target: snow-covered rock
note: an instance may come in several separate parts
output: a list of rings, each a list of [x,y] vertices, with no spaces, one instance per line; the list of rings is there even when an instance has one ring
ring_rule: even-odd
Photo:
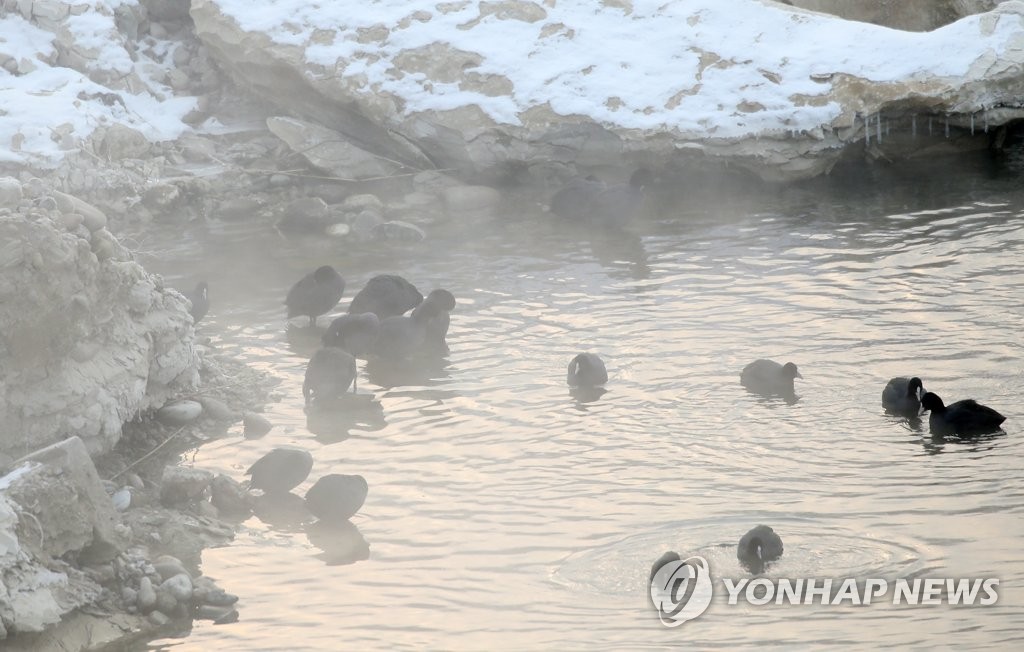
[[[109,450],[120,437],[122,423],[142,411],[158,408],[172,397],[194,387],[198,381],[198,358],[193,343],[193,332],[186,299],[143,270],[106,230],[66,232],[63,219],[19,214],[0,214],[0,454],[14,454],[38,448],[75,434],[81,437],[92,454]]]
[[[513,0],[438,2],[431,0],[363,0],[313,4],[292,0],[193,0],[191,12],[199,38],[241,82],[258,90],[289,113],[339,131],[367,151],[420,168],[424,156],[440,167],[501,175],[510,164],[653,165],[711,159],[747,168],[770,180],[802,179],[828,171],[849,146],[878,150],[880,134],[885,155],[906,155],[936,144],[924,137],[943,138],[947,119],[954,128],[983,130],[1024,116],[1019,100],[1024,94],[1024,3],[1014,0],[927,33],[907,32],[815,13],[764,0],[641,0],[595,3],[588,0]],[[902,140],[887,138],[897,132],[909,136]]]

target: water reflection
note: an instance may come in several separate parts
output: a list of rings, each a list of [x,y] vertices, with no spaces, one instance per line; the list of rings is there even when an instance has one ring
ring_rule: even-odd
[[[370,546],[355,524],[350,521],[343,521],[339,523],[322,521],[317,521],[306,525],[305,533],[309,543],[322,551],[315,556],[331,566],[352,564],[370,558]]]
[[[418,356],[399,360],[383,358],[372,358],[366,362],[366,373],[371,382],[383,388],[391,388],[401,386],[429,386],[436,385],[445,379],[450,378],[449,368],[450,364],[449,359],[433,356]]]
[[[578,408],[585,409],[584,404],[597,402],[608,390],[601,386],[585,386],[581,387],[571,387],[568,392],[574,400]]]
[[[346,440],[352,435],[352,431],[373,432],[384,429],[388,424],[382,403],[370,394],[353,394],[349,393],[333,400],[316,402],[306,409],[306,427],[309,432],[315,435],[318,441],[325,444],[335,443]]]
[[[253,505],[253,513],[256,518],[276,530],[291,532],[298,531],[302,524],[313,518],[306,508],[303,498],[290,492],[285,494],[266,494],[255,497]]]

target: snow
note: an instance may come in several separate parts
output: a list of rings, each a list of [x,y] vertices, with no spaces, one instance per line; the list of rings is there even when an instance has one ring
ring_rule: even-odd
[[[174,97],[170,88],[159,82],[171,66],[172,44],[148,39],[131,55],[115,25],[114,8],[137,5],[137,0],[91,0],[75,4],[77,15],[68,15],[60,25],[60,35],[44,30],[15,14],[0,15],[0,62],[10,58],[20,63],[17,74],[0,67],[0,162],[51,168],[59,164],[68,148],[75,148],[98,127],[118,123],[137,129],[153,142],[176,138],[190,128],[181,120],[196,107],[196,97]],[[59,39],[87,58],[85,72],[57,64],[55,41]],[[133,73],[141,81],[141,92],[134,93],[105,86],[93,79],[119,79]],[[161,54],[158,61],[146,53]]]
[[[814,14],[796,12],[752,0],[633,0],[631,11],[591,0],[559,0],[555,2],[438,2],[434,0],[363,0],[314,3],[307,0],[215,0],[218,7],[244,30],[263,32],[276,43],[300,47],[307,62],[327,68],[327,74],[349,78],[365,76],[364,93],[385,91],[404,98],[406,114],[475,105],[497,122],[518,125],[521,112],[546,103],[559,115],[579,114],[618,128],[667,129],[729,137],[755,136],[776,131],[814,129],[835,119],[841,108],[824,100],[814,107],[805,99],[823,96],[832,87],[827,75],[838,72],[879,82],[963,76],[980,56],[1016,47],[1022,33],[1021,17],[1011,13],[971,16],[930,33],[911,33]],[[427,78],[423,73],[400,73],[394,59],[403,51],[422,47],[441,41],[455,50],[479,54],[482,62],[472,72],[503,76],[513,83],[512,95],[496,97]],[[547,17],[534,22],[481,14],[481,6],[524,6]],[[381,42],[365,39],[365,30],[382,25],[391,30]],[[333,34],[333,40],[324,44],[323,34]],[[754,103],[764,110],[748,111]]]

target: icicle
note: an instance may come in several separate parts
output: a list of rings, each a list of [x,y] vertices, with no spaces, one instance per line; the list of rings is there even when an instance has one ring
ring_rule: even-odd
[[[948,115],[945,120],[945,136],[948,140],[950,132],[949,128],[949,124]]]
[[[912,136],[915,140],[917,136],[917,135],[916,114],[912,116]]]
[[[887,138],[890,134],[890,122],[887,120],[885,123],[885,134]]]
[[[973,136],[975,132],[974,125],[974,115],[972,112],[970,119],[970,127],[971,135]]]
[[[984,133],[988,134],[989,126],[987,112],[984,115]]]
[[[866,146],[870,146],[871,140],[871,128],[869,119],[869,115],[864,115],[864,124],[865,142]]]
[[[880,113],[876,115],[876,139],[880,144],[882,141],[881,120]]]
[[[928,123],[928,132],[929,136],[933,136],[932,122],[932,118],[933,117],[929,116]]]

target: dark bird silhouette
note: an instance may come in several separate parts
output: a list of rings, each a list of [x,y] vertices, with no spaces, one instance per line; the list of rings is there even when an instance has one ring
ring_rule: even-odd
[[[348,314],[341,316],[333,320],[322,337],[322,343],[326,346],[338,347],[357,357],[364,357],[372,351],[373,344],[376,339],[380,321],[374,313]]]
[[[250,488],[260,489],[266,494],[283,494],[290,491],[300,484],[308,477],[313,465],[312,455],[307,451],[294,448],[280,447],[272,450],[258,460],[246,471],[246,475],[251,476]]]
[[[207,313],[209,308],[208,289],[208,284],[204,281],[200,281],[191,292],[185,295],[189,300],[191,305],[189,311],[196,325]]]
[[[320,520],[328,522],[338,522],[347,520],[357,513],[364,503],[368,493],[368,486],[366,480],[360,475],[329,474],[320,478],[309,490],[305,497],[306,506],[310,512]]]
[[[608,375],[604,362],[599,356],[593,353],[580,353],[574,357],[568,366],[566,380],[569,387],[593,387],[603,385],[608,381]]]
[[[921,406],[920,400],[924,393],[923,383],[919,377],[908,378],[904,377],[895,377],[888,382],[882,393],[882,407],[889,412],[909,417],[915,417],[919,415]]]
[[[355,358],[347,352],[339,348],[333,347],[324,347],[317,350],[309,361],[305,374],[303,386],[303,396],[307,405],[316,400],[328,400],[340,398],[354,382],[357,373]]]
[[[652,584],[657,573],[666,563],[677,561],[681,561],[681,557],[674,551],[669,551],[664,553],[661,557],[652,564],[649,576],[648,585]],[[648,591],[648,596],[650,599],[650,591]]]
[[[394,275],[379,275],[370,279],[364,288],[357,293],[349,305],[348,312],[352,314],[373,313],[381,320],[394,316],[402,315],[416,307],[423,301],[423,297],[413,284],[400,276]]]
[[[432,290],[424,301],[412,311],[414,317],[418,311],[421,313],[432,308],[427,307],[428,303],[436,309],[436,313],[426,321],[424,346],[427,351],[444,355],[449,352],[446,341],[446,337],[450,324],[450,312],[455,309],[456,301],[452,293],[443,289]]]
[[[741,373],[741,384],[749,390],[760,394],[771,395],[791,395],[795,393],[794,384],[794,378],[803,378],[794,363],[788,362],[784,365],[771,360],[759,359],[745,366]]]
[[[745,534],[740,540],[737,547],[737,556],[742,565],[753,574],[760,574],[770,562],[774,561],[782,556],[784,548],[781,538],[774,531],[771,527],[764,525],[758,525]]]
[[[1005,420],[1004,416],[995,410],[970,399],[960,400],[946,406],[938,395],[930,392],[922,396],[921,403],[923,410],[930,411],[929,424],[932,434],[947,435],[954,434],[964,436],[980,435],[997,431]]]
[[[379,357],[394,360],[401,360],[422,351],[427,338],[428,324],[439,315],[442,309],[436,302],[422,302],[420,310],[415,310],[408,316],[391,316],[381,321],[376,339],[374,343],[374,353]]]
[[[591,175],[585,178],[572,181],[554,195],[549,206],[552,212],[568,220],[603,226],[612,226],[624,224],[633,218],[643,201],[645,190],[653,183],[653,175],[648,169],[640,168],[632,174],[628,183],[607,185]]]
[[[315,326],[317,317],[326,313],[336,306],[340,300],[345,288],[345,280],[332,266],[325,265],[308,274],[298,281],[289,291],[285,300],[288,318],[303,315],[310,316],[310,327]]]

